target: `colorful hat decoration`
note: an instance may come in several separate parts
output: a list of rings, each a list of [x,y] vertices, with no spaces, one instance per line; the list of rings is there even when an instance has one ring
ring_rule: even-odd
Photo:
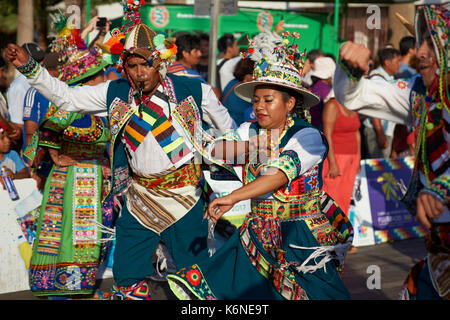
[[[100,47],[112,55],[112,60],[120,66],[119,70],[124,67],[123,63],[128,55],[138,55],[144,58],[152,65],[159,70],[161,75],[164,77],[167,66],[175,55],[177,51],[175,41],[169,39],[165,33],[157,33],[148,26],[142,23],[141,17],[139,9],[146,2],[143,0],[129,0],[124,3],[124,16],[122,20],[122,27],[111,30],[109,35],[104,43]]]
[[[448,108],[450,107],[447,75],[450,65],[449,39],[450,37],[450,2],[442,5],[426,5],[421,9],[417,11],[415,25],[417,43],[419,47],[422,43],[427,30],[428,30],[431,37],[435,53],[438,60],[439,72],[439,95],[442,103]]]
[[[237,95],[246,101],[251,103],[256,86],[266,84],[274,85],[288,88],[297,93],[303,97],[303,107],[308,108],[317,104],[320,100],[317,96],[302,86],[302,82],[301,78],[306,54],[306,50],[302,52],[298,50],[298,45],[294,41],[300,38],[299,32],[284,31],[281,36],[274,32],[266,31],[259,34],[249,41],[248,52],[243,53],[243,58],[249,58],[256,62],[253,74],[254,80],[240,84],[234,89]],[[292,44],[290,38],[294,38]]]
[[[88,48],[84,41],[80,36],[80,29],[70,29],[67,25],[68,17],[65,17],[63,13],[59,12],[54,18],[53,25],[58,36],[51,44],[51,51],[59,53],[59,59],[64,65],[60,71],[59,78],[63,81],[70,85],[76,83],[97,73],[107,66],[109,63],[102,59],[102,53],[95,48]]]

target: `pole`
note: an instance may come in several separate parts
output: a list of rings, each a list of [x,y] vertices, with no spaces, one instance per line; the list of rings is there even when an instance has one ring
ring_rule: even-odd
[[[340,0],[335,0],[334,15],[334,21],[335,41],[335,54],[336,60],[339,56],[339,12]]]
[[[216,72],[217,68],[216,61],[217,43],[218,37],[218,21],[220,13],[221,0],[211,0],[211,15],[210,24],[209,47],[209,51],[208,82],[212,87],[216,87]]]
[[[86,0],[86,26],[89,23],[90,19],[91,4],[91,0]],[[89,45],[89,34],[87,34],[86,37],[86,44]]]

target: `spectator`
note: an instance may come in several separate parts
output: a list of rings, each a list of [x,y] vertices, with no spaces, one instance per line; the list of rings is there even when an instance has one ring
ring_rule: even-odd
[[[325,99],[331,91],[332,82],[332,78],[336,67],[335,63],[332,58],[328,57],[320,57],[314,60],[314,69],[311,70],[310,75],[312,83],[310,90],[320,98],[320,102],[316,105],[310,108],[309,112],[311,116],[311,124],[320,130],[324,129],[323,128],[322,119],[322,115],[324,104]]]
[[[348,216],[355,178],[360,169],[361,149],[361,138],[359,130],[360,126],[360,122],[357,113],[349,110],[336,101],[333,92],[330,98],[325,104],[322,117],[324,127],[323,131],[328,141],[329,148],[328,155],[324,162],[323,169],[323,188],[337,203],[346,215]]]
[[[394,136],[392,144],[391,158],[395,159],[410,156],[414,156],[415,154],[414,149],[415,151],[415,139],[414,132],[411,127],[403,124],[396,124],[394,132]]]
[[[236,65],[241,58],[239,54],[240,51],[236,40],[232,34],[224,34],[218,41],[218,45],[219,55],[221,58],[217,61],[216,78],[216,86],[222,94],[226,85],[234,78],[233,73]]]
[[[10,85],[7,91],[7,100],[9,111],[11,126],[13,127],[13,131],[10,135],[13,150],[19,151],[23,142],[22,141],[22,135],[24,123],[23,120],[23,104],[25,95],[30,86],[23,75],[19,74],[16,78]],[[24,48],[31,57],[39,63],[42,64],[45,54],[43,50],[35,43],[26,43],[21,47]]]
[[[395,76],[396,79],[406,79],[417,75],[416,69],[417,61],[418,61],[417,54],[416,40],[415,37],[409,36],[405,36],[400,40],[399,45],[400,53],[402,57],[401,59],[399,71]],[[392,144],[391,158],[394,158],[410,156],[414,156],[414,133],[411,126],[407,126],[403,124],[396,124],[395,126]]]
[[[4,119],[1,119],[3,123],[9,121],[9,116],[7,104],[2,92],[0,92],[0,116]],[[5,70],[6,64],[5,60],[1,57],[0,58],[0,82],[2,83],[6,83],[6,74]],[[6,123],[3,124],[6,125]]]
[[[246,101],[237,96],[234,91],[234,88],[240,84],[246,82],[251,81],[253,77],[254,62],[250,59],[241,59],[236,65],[234,72],[234,77],[225,87],[221,101],[228,110],[230,115],[236,123],[237,127],[242,123],[248,121],[256,120],[253,113],[253,120],[251,116],[253,110],[252,103]]]
[[[367,158],[389,158],[391,153],[392,143],[395,126],[394,122],[386,120],[382,120],[372,117],[366,119],[364,122],[364,134],[365,144],[367,148]],[[375,79],[376,81],[387,82],[395,80],[394,75],[398,72],[400,65],[400,52],[394,48],[383,48],[378,53],[378,57],[380,64],[380,66],[369,73],[369,79]]]
[[[177,47],[177,51],[176,60],[172,65],[168,67],[168,73],[185,76],[197,78],[204,83],[207,82],[203,79],[195,68],[198,64],[201,56],[200,45],[199,37],[191,34],[182,34],[184,35],[178,36],[175,43]]]
[[[3,57],[0,56],[0,92],[5,92],[8,86],[8,82],[6,74],[6,62]]]
[[[25,165],[22,161],[19,155],[15,150],[11,150],[11,141],[4,127],[0,124],[0,168],[4,167],[6,170],[8,176],[12,179],[24,179],[30,177],[29,173]],[[3,181],[3,179],[0,179],[4,189],[5,187]]]
[[[45,115],[49,106],[49,100],[42,95],[35,88],[31,87],[26,92],[23,104],[23,120],[24,124],[23,135],[23,143],[22,150],[23,152],[28,144],[29,144],[34,133],[38,128],[41,121]],[[44,58],[43,63],[44,67],[48,70],[49,74],[54,77],[58,77],[59,71],[62,63],[59,59],[59,53],[48,51]]]
[[[410,36],[406,36],[401,39],[399,43],[400,52],[401,56],[401,60],[399,70],[395,75],[395,79],[404,78],[409,78],[417,74],[416,70],[411,66],[416,63],[417,57],[417,52],[416,41],[414,37]]]
[[[98,24],[101,18],[95,15],[88,23],[86,27],[82,30],[80,36],[90,48],[94,45],[103,43],[105,36],[109,31],[112,22],[106,18],[105,24],[101,25]],[[89,36],[92,32],[93,37],[89,40]]]
[[[305,87],[308,87],[312,85],[311,74],[312,70],[314,70],[314,64],[316,59],[320,57],[324,57],[325,56],[322,50],[320,49],[314,49],[310,51],[309,51],[306,57],[305,64],[303,70],[303,78],[302,80]]]
[[[196,69],[201,76],[205,81],[208,81],[208,76],[209,54],[209,35],[204,33],[203,33],[199,36],[200,42],[200,46],[201,56],[199,62],[196,67]]]
[[[111,66],[106,69],[104,75],[105,73],[106,80],[116,80],[123,77],[123,71],[119,73],[116,66]]]

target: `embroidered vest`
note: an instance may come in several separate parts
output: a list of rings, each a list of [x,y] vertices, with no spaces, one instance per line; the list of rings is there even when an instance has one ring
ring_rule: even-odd
[[[131,87],[127,79],[118,79],[110,83],[107,94],[108,118],[110,122],[111,134],[110,159],[112,170],[112,189],[110,195],[116,194],[120,192],[127,186],[131,179],[131,173],[123,143],[120,138],[126,125],[134,112],[133,108],[129,104],[129,96]],[[177,103],[191,95],[200,107],[201,106],[202,94],[201,82],[197,80],[173,75],[169,75],[166,83],[169,93],[169,101]]]

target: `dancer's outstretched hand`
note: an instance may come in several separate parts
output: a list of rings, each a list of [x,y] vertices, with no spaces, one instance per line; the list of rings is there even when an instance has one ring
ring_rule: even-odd
[[[347,41],[341,46],[339,55],[339,59],[346,62],[350,68],[358,68],[366,72],[369,70],[369,64],[371,52],[367,47],[361,44],[358,44],[351,41]]]

